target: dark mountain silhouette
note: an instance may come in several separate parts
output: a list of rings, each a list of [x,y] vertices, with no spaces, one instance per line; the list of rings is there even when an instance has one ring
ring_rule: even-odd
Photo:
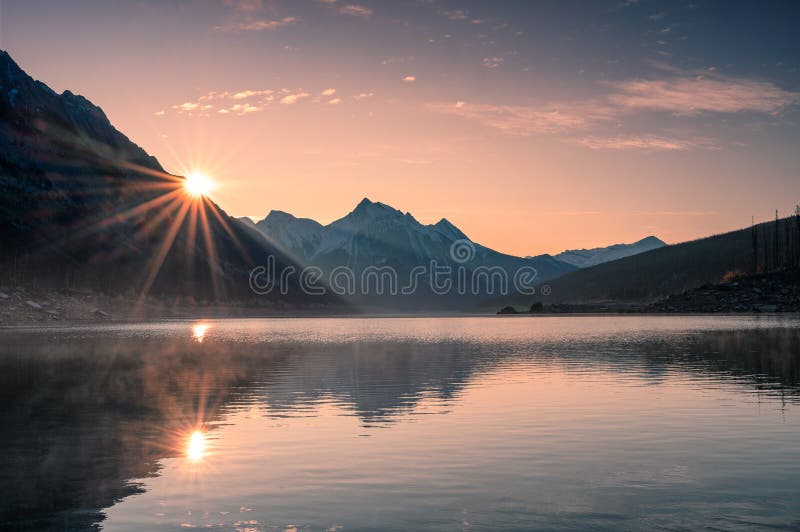
[[[207,198],[190,198],[182,190],[182,178],[166,173],[157,160],[116,130],[101,109],[83,97],[66,91],[60,95],[25,73],[6,52],[0,50],[0,250],[0,273],[4,279],[56,288],[89,288],[110,293],[145,294],[211,301],[253,299],[248,280],[250,270],[274,254],[277,268],[291,263],[291,259],[242,226]],[[299,303],[313,300],[302,294],[295,280],[289,279],[285,296],[277,292],[259,302],[276,297]],[[330,298],[316,296],[313,303],[329,302]]]
[[[544,303],[648,302],[708,284],[718,283],[729,273],[773,270],[788,267],[796,267],[800,261],[800,220],[795,216],[776,221],[768,222],[751,227],[656,249],[628,257],[572,272],[550,282],[551,293],[530,298],[496,299],[488,306],[496,308],[509,304],[530,306],[531,302],[540,301]],[[754,255],[754,232],[756,236]]]

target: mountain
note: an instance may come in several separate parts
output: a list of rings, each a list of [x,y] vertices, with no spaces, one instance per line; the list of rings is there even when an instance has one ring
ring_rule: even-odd
[[[800,215],[787,218],[696,240],[662,247],[624,258],[571,272],[549,283],[550,295],[538,295],[528,298],[498,298],[493,303],[495,308],[510,304],[528,307],[534,302],[553,303],[647,303],[671,295],[679,294],[706,285],[717,284],[726,276],[755,271],[772,271],[800,266]]]
[[[320,245],[324,227],[314,220],[303,218],[297,218],[290,214],[280,211],[272,210],[267,217],[254,225],[261,233],[270,237],[272,242],[282,247],[287,253],[301,261],[305,261]]]
[[[573,270],[573,266],[547,255],[525,258],[502,254],[472,241],[446,218],[429,225],[420,224],[411,213],[405,213],[390,206],[364,198],[349,214],[325,226],[309,219],[298,218],[280,211],[273,211],[255,226],[269,242],[278,245],[288,254],[303,264],[320,268],[326,276],[345,267],[357,282],[365,279],[365,272],[390,269],[396,276],[397,294],[378,294],[377,287],[360,285],[361,290],[354,290],[351,299],[359,303],[395,307],[401,306],[448,307],[464,305],[464,300],[479,300],[502,288],[502,280],[489,278],[489,269],[505,276],[507,290],[514,291],[513,277],[522,269],[535,269],[535,285]],[[450,279],[451,289],[445,291],[435,288],[434,268],[449,270],[442,278]],[[417,278],[418,283],[412,294],[402,294],[402,288],[412,282],[415,269],[425,269]]]
[[[277,298],[294,303],[325,303],[332,298],[312,298],[300,290],[296,280],[289,280],[284,294],[256,298],[249,286],[250,271],[271,255],[275,256],[277,268],[294,264],[283,252],[231,218],[208,197],[192,198],[183,190],[183,178],[166,173],[157,160],[115,128],[100,108],[83,97],[68,91],[59,94],[27,75],[6,52],[0,50],[0,250],[0,279],[13,283],[27,283],[54,288],[85,288],[111,293],[153,295],[184,300],[213,301],[248,300],[263,302]]]
[[[666,246],[666,243],[654,236],[649,236],[631,244],[617,244],[606,247],[588,249],[570,250],[566,250],[554,256],[557,259],[568,263],[580,268],[584,268],[634,255],[662,247]]]

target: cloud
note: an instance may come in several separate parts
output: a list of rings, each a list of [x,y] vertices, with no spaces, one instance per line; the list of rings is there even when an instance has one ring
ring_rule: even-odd
[[[197,102],[186,102],[174,105],[170,108],[181,114],[191,115],[198,114],[205,114],[213,108],[214,105]],[[165,109],[156,113],[160,116],[166,114]]]
[[[269,90],[244,90],[231,95],[230,98],[234,100],[240,100],[258,96],[264,96],[272,94],[275,91]]]
[[[675,211],[664,210],[660,211],[635,211],[626,214],[633,216],[692,216],[690,217],[699,216],[713,216],[719,213],[716,211]]]
[[[371,92],[363,92],[353,96],[353,99],[358,100],[366,99],[371,97],[375,94]]]
[[[444,10],[440,11],[441,15],[451,20],[466,20],[470,17],[466,11],[459,9],[454,9],[452,10]]]
[[[591,149],[683,151],[699,149],[721,149],[720,141],[709,137],[684,136],[654,131],[623,133],[622,127],[626,119],[636,115],[668,112],[677,117],[691,117],[707,113],[728,114],[742,112],[751,112],[777,115],[786,108],[800,101],[800,93],[783,90],[769,82],[721,75],[713,71],[698,73],[689,72],[674,68],[660,68],[669,74],[665,79],[638,79],[600,82],[609,89],[605,95],[591,100],[533,105],[506,105],[490,103],[469,103],[462,101],[451,103],[434,102],[426,107],[432,111],[457,116],[512,135],[529,136],[540,134],[553,134],[559,140],[578,144]],[[658,116],[649,116],[649,124],[659,124]],[[603,124],[603,132],[597,128]]]
[[[577,143],[594,150],[602,149],[623,150],[637,149],[671,151],[684,151],[696,149],[719,149],[718,143],[714,139],[706,138],[694,138],[684,139],[669,137],[647,135],[639,136],[614,136],[610,137],[594,136],[572,139]]]
[[[337,91],[332,88],[323,89],[319,93],[323,98],[309,98],[313,94],[302,89],[280,88],[282,89],[249,89],[237,91],[212,91],[200,96],[196,101],[187,101],[156,112],[156,116],[162,116],[171,110],[179,114],[207,116],[212,109],[216,109],[216,114],[223,115],[235,115],[239,116],[261,112],[276,104],[293,105],[302,100],[307,100],[312,104],[325,104],[336,105],[344,102],[340,97],[331,98]],[[371,97],[373,93],[360,93],[352,98],[359,100]]]
[[[609,96],[609,101],[621,107],[636,110],[644,109],[670,112],[681,115],[695,115],[705,112],[732,113],[748,111],[775,114],[790,105],[800,100],[800,93],[785,91],[768,82],[738,78],[718,76],[710,77],[699,76],[695,77],[682,77],[666,80],[636,80],[607,83],[617,91]]]
[[[665,16],[665,13],[663,12],[659,12],[652,15],[648,16],[648,20],[649,19],[653,21],[657,21],[661,19]]]
[[[241,116],[247,114],[255,113],[260,112],[265,108],[258,105],[253,105],[249,103],[242,103],[240,104],[236,104],[227,109],[225,109],[228,113],[232,113]]]
[[[482,65],[487,68],[496,68],[500,66],[504,61],[503,57],[487,57],[482,59]]]
[[[355,16],[365,17],[369,17],[373,15],[374,11],[370,8],[353,4],[348,4],[339,8],[339,13]]]
[[[216,31],[254,31],[273,30],[293,23],[299,20],[295,17],[285,17],[280,19],[258,19],[248,20],[215,27]]]
[[[553,105],[543,107],[515,105],[475,104],[459,101],[454,103],[439,103],[427,105],[429,109],[438,112],[458,116],[513,135],[528,136],[539,133],[561,132],[587,128],[591,123],[610,118],[610,111],[604,107],[590,103],[581,106]]]
[[[408,75],[404,77],[403,76],[402,81],[408,83],[412,83],[416,81],[416,77],[414,76]]]
[[[288,105],[292,105],[296,103],[300,100],[311,95],[307,92],[301,92],[299,93],[289,94],[283,97],[280,101],[281,104]]]
[[[224,0],[224,4],[234,9],[238,14],[248,14],[259,11],[263,8],[263,4],[262,0]]]

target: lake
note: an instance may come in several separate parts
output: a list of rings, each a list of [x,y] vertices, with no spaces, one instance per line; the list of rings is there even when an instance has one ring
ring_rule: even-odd
[[[787,316],[660,316],[536,317],[476,317],[268,319],[0,329],[0,528],[19,530],[269,530],[688,530],[800,529],[800,318]]]

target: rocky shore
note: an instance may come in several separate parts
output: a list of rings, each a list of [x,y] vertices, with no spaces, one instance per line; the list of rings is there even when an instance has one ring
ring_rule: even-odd
[[[717,284],[709,284],[652,302],[642,303],[611,302],[544,305],[540,303],[534,303],[531,308],[522,310],[509,306],[502,308],[497,314],[505,315],[522,314],[530,315],[574,313],[789,313],[800,312],[800,270],[792,270],[763,274],[738,276]]]
[[[715,285],[705,285],[693,290],[670,296],[647,307],[647,312],[670,313],[698,312],[709,313],[719,312],[726,313],[751,312],[767,313],[782,312],[800,312],[800,272],[796,270],[760,275],[744,276]]]
[[[49,290],[26,286],[0,286],[0,326],[33,325],[110,322],[126,322],[166,319],[221,318],[239,318],[277,316],[342,314],[346,309],[321,305],[314,307],[269,302],[259,305],[240,303],[199,304],[191,301],[162,299],[151,297],[142,303],[133,298],[122,296],[112,296],[88,290]]]

